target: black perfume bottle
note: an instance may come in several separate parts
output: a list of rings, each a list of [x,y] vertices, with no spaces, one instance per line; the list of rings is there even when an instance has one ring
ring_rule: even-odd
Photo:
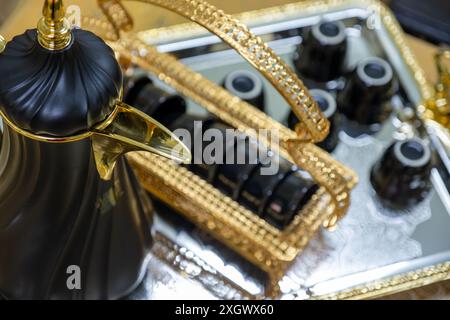
[[[297,213],[318,190],[318,185],[311,182],[311,178],[304,171],[292,169],[274,189],[269,197],[262,214],[263,218],[270,223],[280,229],[284,229],[295,217]],[[298,199],[302,199],[299,202]],[[303,183],[298,182],[303,181]]]
[[[136,77],[126,78],[126,80],[124,92],[125,92],[124,101],[131,105],[140,105],[139,109],[155,119],[162,123],[171,123],[179,117],[180,115],[185,113],[187,108],[185,100],[179,95],[175,93],[170,93],[156,86],[150,78],[145,76],[138,76]]]
[[[310,93],[313,98],[317,103],[324,115],[330,122],[330,130],[328,136],[321,142],[316,145],[322,148],[328,152],[332,152],[338,144],[339,140],[339,118],[337,112],[337,106],[336,99],[329,93],[321,89],[311,89]],[[293,112],[290,112],[288,119],[288,125],[290,129],[295,130],[295,127],[298,122],[298,119]]]
[[[384,122],[389,116],[391,111],[390,100],[394,94],[396,89],[396,84],[393,70],[390,64],[383,59],[376,57],[370,57],[362,60],[358,63],[355,69],[351,74],[343,90],[337,94],[338,110],[343,113],[348,119],[355,121],[362,125],[370,125]]]
[[[431,152],[429,147],[423,140],[416,138],[395,142],[387,149],[379,161],[373,167],[371,171],[371,182],[374,189],[381,200],[387,206],[398,209],[408,208],[421,202],[427,195],[430,189]]]
[[[257,170],[260,164],[260,160],[258,157],[258,144],[254,139],[242,134],[243,135],[238,135],[231,141],[224,141],[225,145],[222,163],[216,166],[217,168],[217,173],[212,182],[215,187],[236,200],[238,198],[244,184],[252,173]],[[220,122],[216,122],[209,128],[219,128],[223,134],[226,129],[230,129],[230,127]]]
[[[294,57],[294,63],[299,74],[303,78],[309,79],[318,82],[326,82],[338,78],[342,72],[347,49],[347,38],[344,24],[340,21],[323,21],[305,30],[305,34],[302,43],[300,44]]]
[[[260,164],[257,170],[254,170],[252,173],[244,183],[238,198],[238,202],[260,216],[262,217],[269,197],[273,194],[273,190],[277,187],[288,173],[292,170],[293,166],[287,161],[285,159],[279,158],[278,159],[268,156],[265,163]],[[273,164],[274,161],[278,161],[278,172],[270,175],[264,175],[262,169]]]
[[[234,95],[263,111],[264,110],[265,102],[263,82],[259,76],[253,72],[245,70],[235,70],[226,76],[223,83],[223,87],[229,91],[230,93]]]

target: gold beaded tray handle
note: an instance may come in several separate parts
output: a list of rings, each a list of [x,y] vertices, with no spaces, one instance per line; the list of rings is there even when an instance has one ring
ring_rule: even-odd
[[[110,23],[84,17],[83,26],[91,29],[106,38],[124,65],[134,65],[150,72],[185,96],[189,97],[222,120],[239,130],[253,136],[284,157],[308,172],[321,187],[285,230],[277,229],[237,203],[194,174],[170,161],[142,153],[129,154],[129,159],[144,186],[151,192],[201,228],[205,230],[269,274],[270,281],[266,293],[273,296],[278,292],[278,282],[287,268],[306,245],[314,233],[323,225],[330,229],[335,227],[339,219],[343,217],[350,203],[350,192],[357,182],[356,174],[335,160],[330,155],[313,144],[324,139],[328,135],[329,124],[297,76],[260,38],[256,36],[244,25],[229,15],[202,0],[139,0],[146,3],[157,5],[179,14],[204,27],[219,37],[234,49],[266,78],[284,98],[300,121],[294,132],[280,124],[259,110],[235,97],[227,91],[188,68],[170,55],[158,52],[155,48],[146,44],[130,31],[134,23],[119,0],[98,0],[99,5]],[[277,130],[281,144],[276,146],[270,140],[255,135],[255,129]]]

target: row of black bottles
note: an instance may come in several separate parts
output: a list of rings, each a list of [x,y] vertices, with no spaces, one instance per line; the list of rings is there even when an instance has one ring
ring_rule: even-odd
[[[328,119],[331,123],[331,132],[328,138],[320,146],[329,152],[333,151],[337,144],[337,137],[340,126],[337,115],[343,115],[352,123],[366,127],[384,122],[389,116],[391,112],[390,100],[397,90],[398,86],[392,67],[386,60],[378,57],[368,57],[360,60],[352,70],[345,70],[348,45],[345,24],[339,20],[319,23],[303,30],[303,38],[294,55],[294,65],[300,78],[304,81],[309,88],[314,88],[311,93]],[[259,76],[253,72],[245,70],[238,70],[227,75],[223,83],[224,87],[230,92],[265,112],[265,95],[263,83]],[[297,119],[291,112],[287,121],[290,128],[294,129]],[[326,83],[335,82],[334,88],[330,90]],[[344,84],[342,88],[336,88],[336,84],[340,81]],[[363,130],[363,132],[370,132],[370,130]]]
[[[346,27],[342,21],[325,21],[303,30],[303,41],[298,47],[294,57],[294,64],[299,75],[310,87],[326,87],[326,83],[343,79],[345,83],[342,89],[336,89],[337,109],[350,120],[362,125],[370,125],[384,122],[391,112],[389,101],[396,91],[398,86],[392,67],[387,61],[379,57],[367,57],[357,61],[356,66],[349,70],[347,61],[348,41],[346,31]]]
[[[233,128],[219,121],[213,116],[197,116],[186,113],[186,104],[183,98],[175,94],[170,94],[154,85],[150,79],[146,77],[134,79],[129,79],[124,100],[136,106],[159,121],[173,131],[177,129],[185,129],[191,135],[190,144],[186,142],[194,154],[194,161],[187,168],[216,187],[225,194],[279,229],[283,229],[290,224],[296,215],[310,199],[318,189],[318,185],[312,180],[311,176],[288,161],[274,154],[269,150],[262,150],[255,140],[247,136],[238,134],[232,139],[226,139],[226,130]],[[202,156],[204,148],[211,142],[204,142],[202,138],[207,129],[214,129],[220,132],[220,137],[224,137],[223,144],[223,155],[216,155],[215,159],[197,159],[194,149],[194,144],[199,144]]]
[[[394,142],[385,152],[373,167],[371,171],[371,183],[381,202],[388,207],[396,209],[402,209],[410,207],[419,203],[427,196],[430,189],[431,155],[430,149],[425,141],[415,138],[407,140]],[[339,139],[338,135],[341,127],[342,119],[337,112],[337,102],[333,95],[323,89],[313,89],[309,91],[318,104],[324,115],[330,122],[330,132],[326,139],[317,145],[331,153],[338,144]],[[352,94],[353,98],[345,101],[354,101],[366,96],[369,87],[357,79],[363,79],[364,75],[355,79],[351,88],[347,87],[347,92]],[[381,76],[383,71],[378,69],[375,65],[370,65],[371,61],[376,61],[380,65],[384,65],[386,70],[391,73],[390,69],[385,61],[376,58],[366,60],[359,67],[358,74],[364,72]],[[368,118],[375,116],[374,109],[367,105],[364,109],[355,108],[360,117],[364,112]],[[288,119],[288,126],[293,130],[299,119],[291,112]],[[380,95],[374,97],[382,100],[384,89],[380,89]],[[242,76],[243,72],[229,74],[233,76],[238,74]],[[247,81],[248,88],[250,81],[248,76]],[[350,109],[346,115],[352,111]],[[285,190],[289,193],[293,191]],[[235,93],[236,89],[231,91]],[[372,94],[376,93],[375,89]]]

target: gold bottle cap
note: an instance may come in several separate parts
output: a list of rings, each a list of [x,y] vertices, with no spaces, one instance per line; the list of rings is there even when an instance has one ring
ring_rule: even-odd
[[[5,50],[6,46],[6,42],[4,38],[0,35],[0,53],[1,53]]]
[[[62,0],[45,0],[43,8],[43,15],[38,24],[38,41],[43,48],[53,51],[64,49],[69,46],[72,37],[70,24],[65,17],[65,8]]]
[[[450,115],[450,50],[442,50],[436,54],[435,59],[436,64],[439,75],[439,80],[436,86],[436,105],[441,114]]]

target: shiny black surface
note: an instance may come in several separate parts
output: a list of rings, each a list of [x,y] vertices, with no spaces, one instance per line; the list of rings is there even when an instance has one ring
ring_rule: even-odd
[[[326,82],[337,78],[342,74],[344,61],[347,48],[347,42],[345,34],[345,27],[339,22],[323,22],[318,25],[304,30],[304,39],[298,48],[294,61],[297,70],[301,78],[306,78],[320,82]],[[312,28],[316,28],[314,32]]]
[[[273,225],[280,229],[284,228],[290,223],[297,213],[307,202],[318,189],[318,186],[309,179],[301,176],[301,172],[297,171],[291,171],[278,186],[274,189],[272,194],[269,198],[264,210],[263,215],[264,219]],[[299,181],[303,181],[303,183],[299,183]],[[301,198],[301,202],[297,200]]]
[[[223,82],[223,87],[228,90],[232,94],[263,111],[265,108],[265,97],[264,90],[260,76],[256,73],[251,71],[245,70],[235,70],[226,76]]]
[[[373,167],[371,173],[371,182],[374,189],[382,202],[387,206],[400,209],[410,207],[417,204],[426,198],[431,187],[430,174],[432,163],[429,147],[418,139],[407,140],[394,143],[386,150],[382,157]]]
[[[363,61],[360,61],[347,80],[344,88],[337,96],[338,109],[349,119],[363,125],[379,124],[384,122],[389,116],[392,110],[390,103],[390,99],[394,94],[397,89],[397,83],[391,69],[388,74],[389,66],[383,66],[380,61],[388,63],[380,59],[372,61],[372,57]]]
[[[125,86],[129,88],[126,92],[124,99],[129,104],[133,106],[135,105],[139,105],[140,110],[162,123],[171,123],[177,119],[182,114],[186,112],[186,104],[184,99],[180,95],[169,93],[155,86],[149,78],[145,77],[138,77],[134,79],[127,79],[127,82]]]
[[[151,228],[152,224],[152,207],[147,196],[141,188],[131,170],[123,159],[118,162],[112,181],[100,180],[94,160],[90,139],[65,144],[53,144],[37,142],[24,137],[5,126],[3,134],[0,156],[0,293],[9,299],[118,299],[132,291],[142,279],[148,253],[152,244]],[[66,282],[69,276],[66,269],[72,265],[79,266],[81,271],[81,290],[69,290]]]
[[[112,111],[115,105],[115,101],[120,97],[122,82],[122,73],[111,48],[106,45],[104,41],[89,31],[73,29],[73,43],[67,48],[61,51],[52,52],[41,47],[37,41],[37,31],[32,29],[16,37],[7,45],[6,49],[0,56],[0,108],[15,124],[21,128],[37,134],[54,136],[59,137],[68,136],[89,130],[93,126],[106,118]]]
[[[130,293],[143,278],[152,241],[152,205],[123,158],[118,160],[112,179],[108,181],[102,180],[97,171],[91,139],[61,144],[43,143],[24,137],[3,123],[0,157],[0,295],[10,299],[118,299]],[[73,29],[73,41],[66,50],[52,52],[44,49],[37,43],[37,30],[30,30],[12,40],[0,57],[0,108],[14,124],[35,134],[63,137],[87,131],[110,115],[121,93],[122,74],[113,52],[100,38],[90,32]],[[71,289],[67,283],[72,265],[80,269],[81,288]]]

